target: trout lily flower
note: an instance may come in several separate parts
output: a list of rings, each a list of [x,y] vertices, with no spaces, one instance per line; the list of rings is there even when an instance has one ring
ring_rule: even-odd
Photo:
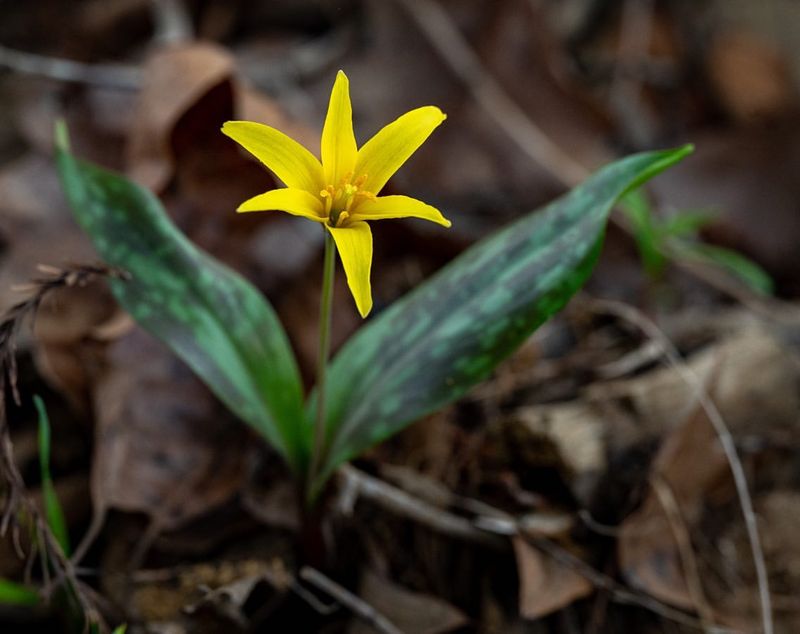
[[[347,277],[348,284],[360,314],[365,318],[372,308],[370,274],[373,247],[371,231],[366,221],[392,218],[417,217],[449,227],[451,223],[434,207],[410,197],[398,195],[378,196],[388,180],[447,117],[438,107],[426,106],[410,111],[386,126],[358,150],[354,134],[348,78],[340,70],[333,87],[321,139],[321,161],[300,144],[274,128],[254,122],[228,121],[221,130],[256,157],[285,184],[285,188],[268,191],[243,202],[236,211],[243,212],[275,210],[310,219],[323,224],[334,240]]]

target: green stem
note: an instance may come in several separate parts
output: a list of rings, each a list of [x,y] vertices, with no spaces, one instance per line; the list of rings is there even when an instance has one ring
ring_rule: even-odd
[[[326,375],[330,346],[330,341],[332,306],[336,251],[334,240],[330,233],[326,229],[325,234],[324,263],[319,322],[319,343],[317,365],[317,403],[312,456],[306,484],[306,502],[309,506],[313,502],[314,492],[314,485],[321,465],[325,436]]]

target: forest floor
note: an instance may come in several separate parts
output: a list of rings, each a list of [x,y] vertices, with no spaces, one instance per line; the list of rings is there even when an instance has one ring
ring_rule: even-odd
[[[797,51],[800,17],[791,3],[687,3],[676,1],[282,0],[272,2],[41,0],[0,6],[0,311],[41,295],[35,322],[20,325],[13,342],[0,336],[0,356],[16,354],[16,384],[6,388],[1,509],[29,500],[29,515],[12,515],[0,543],[0,579],[38,587],[49,600],[25,606],[0,603],[2,632],[81,632],[82,611],[137,633],[291,632],[525,633],[800,632],[800,199],[800,131]],[[687,238],[694,243],[731,249],[762,268],[774,283],[773,294],[758,293],[743,265],[686,257],[664,242],[663,262],[646,271],[630,216],[615,213],[598,267],[586,288],[482,385],[339,470],[323,502],[318,522],[325,544],[324,562],[308,562],[301,553],[301,518],[287,468],[265,443],[224,408],[190,370],[117,307],[102,276],[69,273],[98,259],[68,210],[52,157],[53,122],[65,117],[77,155],[127,175],[158,193],[178,226],[198,245],[243,274],[266,294],[285,324],[308,386],[314,379],[323,236],[313,224],[276,214],[234,214],[239,202],[274,185],[267,174],[218,131],[226,119],[261,120],[315,149],[335,71],[342,68],[350,78],[359,141],[410,108],[435,103],[449,115],[445,125],[388,186],[437,205],[454,224],[446,233],[418,223],[384,223],[374,231],[373,289],[376,314],[484,235],[574,186],[593,169],[628,152],[693,142],[696,154],[652,183],[648,210],[657,224],[686,211],[709,211],[714,217]],[[33,521],[43,498],[33,394],[44,398],[52,426],[51,473],[79,559],[60,562],[61,575],[42,574],[31,558],[43,540]],[[341,274],[335,288],[334,351],[360,323]]]

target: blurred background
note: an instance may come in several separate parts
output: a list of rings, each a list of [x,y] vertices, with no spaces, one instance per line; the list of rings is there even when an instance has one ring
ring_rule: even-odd
[[[800,385],[798,296],[800,292],[800,2],[788,0],[0,0],[0,311],[18,302],[41,267],[98,260],[67,208],[52,159],[54,121],[66,118],[76,155],[123,173],[156,192],[189,238],[248,277],[267,294],[286,325],[307,382],[313,379],[323,236],[316,225],[283,214],[234,214],[240,201],[277,185],[273,178],[218,130],[226,119],[256,120],[285,131],[316,153],[330,89],[338,68],[350,77],[357,140],[361,143],[398,115],[420,105],[439,105],[449,118],[386,188],[434,203],[454,224],[447,232],[422,222],[385,222],[374,228],[373,291],[377,313],[472,243],[570,189],[599,166],[630,152],[694,143],[695,154],[617,210],[599,266],[586,291],[483,385],[463,400],[370,453],[357,466],[441,510],[479,518],[487,506],[530,521],[504,549],[448,534],[393,512],[367,495],[350,512],[336,506],[328,521],[343,573],[336,579],[405,632],[502,632],[561,633],[762,631],[795,632],[800,628]],[[110,624],[129,622],[131,632],[380,631],[380,625],[292,590],[292,538],[298,522],[283,466],[170,353],[120,314],[102,280],[58,291],[44,303],[32,332],[22,330],[18,347],[22,407],[8,406],[15,462],[34,497],[41,486],[32,393],[44,395],[53,424],[52,471],[74,543],[91,534],[79,574],[87,587],[78,608],[65,596],[31,606],[0,605],[2,631],[81,631],[75,614],[92,605]],[[667,362],[641,320],[654,320],[716,403],[745,464],[761,533],[769,587],[760,579],[742,516],[742,500],[691,380]],[[48,581],[26,573],[31,538],[9,530],[0,542],[0,578],[47,588]],[[337,280],[333,346],[339,346],[361,323],[340,274]],[[762,611],[765,592],[771,599],[771,620]]]

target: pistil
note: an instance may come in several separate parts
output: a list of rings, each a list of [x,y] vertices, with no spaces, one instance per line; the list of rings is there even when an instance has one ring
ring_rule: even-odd
[[[338,185],[328,185],[320,191],[319,195],[323,199],[325,212],[329,219],[330,226],[337,227],[343,226],[349,216],[352,209],[362,199],[376,199],[374,194],[361,188],[366,181],[367,175],[363,174],[352,180],[353,174],[348,172],[341,180]]]

